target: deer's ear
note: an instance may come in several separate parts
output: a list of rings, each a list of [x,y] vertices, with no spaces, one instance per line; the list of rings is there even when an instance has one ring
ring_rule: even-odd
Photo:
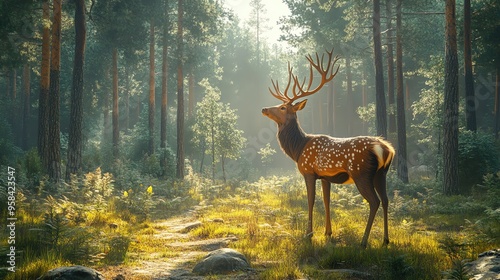
[[[297,103],[294,106],[293,104],[293,108],[294,112],[296,112],[303,109],[305,106],[307,102],[307,99],[306,99],[302,101]]]

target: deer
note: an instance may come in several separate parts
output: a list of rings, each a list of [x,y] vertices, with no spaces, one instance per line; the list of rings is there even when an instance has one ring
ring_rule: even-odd
[[[333,50],[327,52],[328,59],[325,67],[324,63],[325,53],[320,58],[317,52],[315,59],[310,55],[305,56],[309,63],[310,77],[306,88],[305,79],[301,82],[297,76],[293,74],[293,70],[288,61],[288,82],[284,90],[280,89],[279,82],[271,79],[273,88],[268,87],[272,96],[283,102],[279,105],[262,109],[262,114],[275,122],[278,128],[277,137],[282,151],[295,162],[298,170],[304,178],[307,190],[308,212],[308,222],[306,237],[312,238],[313,232],[313,210],[315,199],[316,180],[321,180],[323,199],[326,215],[325,234],[329,238],[332,234],[330,215],[330,199],[331,183],[338,184],[355,184],[359,192],[368,203],[370,212],[362,240],[361,247],[366,248],[371,229],[377,212],[382,201],[384,228],[383,246],[389,245],[388,226],[388,198],[386,188],[386,176],[395,154],[393,146],[381,137],[367,136],[360,136],[348,138],[336,138],[328,135],[308,134],[301,128],[296,113],[305,107],[307,99],[295,102],[299,99],[315,94],[328,82],[332,80],[338,73],[340,66],[335,69],[335,65],[339,58],[338,54],[332,60]],[[313,67],[322,78],[316,88],[311,89],[313,82]]]

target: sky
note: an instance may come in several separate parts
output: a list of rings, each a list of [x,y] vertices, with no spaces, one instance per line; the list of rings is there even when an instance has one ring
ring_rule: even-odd
[[[263,15],[269,19],[268,25],[270,29],[263,34],[271,47],[275,42],[282,46],[286,44],[282,42],[280,44],[278,41],[281,32],[277,23],[280,17],[285,16],[290,14],[288,7],[280,0],[267,0],[263,1],[267,14]],[[240,19],[242,24],[246,24],[249,18],[251,12],[251,8],[249,4],[252,0],[225,0],[224,3],[225,6],[233,10]]]

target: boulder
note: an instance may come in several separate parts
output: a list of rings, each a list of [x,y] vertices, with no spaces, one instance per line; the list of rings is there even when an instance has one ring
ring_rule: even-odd
[[[61,267],[53,269],[49,271],[44,275],[36,279],[38,280],[104,280],[105,278],[97,271],[91,268],[86,267],[82,266],[70,266],[68,267]]]
[[[493,280],[500,279],[500,249],[495,249],[479,254],[478,259],[472,262],[466,263],[466,268],[468,269],[469,273],[473,280]]]
[[[251,269],[249,263],[244,255],[235,250],[227,248],[223,248],[211,252],[200,262],[193,268],[193,273],[200,275],[211,275],[224,274],[236,271],[246,271]]]

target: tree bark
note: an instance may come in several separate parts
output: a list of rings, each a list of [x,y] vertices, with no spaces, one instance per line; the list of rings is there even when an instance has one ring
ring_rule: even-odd
[[[384,87],[383,66],[382,59],[381,42],[380,19],[380,0],[373,0],[373,30],[374,50],[375,72],[376,94],[376,123],[377,135],[387,138],[387,117],[386,108]]]
[[[150,26],[150,53],[149,60],[150,64],[149,71],[149,109],[148,113],[149,119],[148,117],[149,123],[149,136],[148,147],[149,155],[154,154],[155,147],[154,146],[154,137],[155,115],[155,48],[154,43],[155,45],[154,32],[155,28],[153,19],[151,19]]]
[[[495,92],[496,90],[495,99],[495,130],[494,134],[496,139],[498,140],[500,135],[500,85],[500,64],[498,63],[497,62],[496,77],[496,83]]]
[[[177,41],[178,56],[177,75],[177,116],[177,161],[176,174],[177,178],[182,179],[184,178],[184,111],[184,101],[183,78],[183,27],[182,23],[183,19],[183,0],[178,0],[178,18]]]
[[[160,161],[160,165],[163,171],[165,172],[167,164],[166,162],[166,158],[167,130],[167,106],[168,98],[167,94],[168,68],[168,43],[167,39],[168,33],[168,23],[166,23],[163,30],[162,47],[162,94],[161,103],[160,138],[160,147],[162,150],[162,155]]]
[[[81,172],[83,142],[82,130],[83,116],[83,72],[86,35],[85,16],[85,0],[75,0],[75,48],[73,74],[73,80],[71,100],[71,109],[69,131],[68,156],[68,162],[66,172],[66,181],[70,180],[71,174]]]
[[[113,82],[113,100],[112,123],[113,130],[112,139],[112,145],[113,159],[117,159],[119,155],[119,117],[118,94],[118,75],[117,58],[118,60],[117,48],[115,47],[112,52]]]
[[[195,80],[193,72],[193,70],[191,69],[188,80],[188,119],[191,119],[194,115],[194,107],[195,101],[194,92]]]
[[[12,70],[12,97],[11,95],[12,100],[16,100],[17,96],[17,70],[18,69],[14,68]]]
[[[124,112],[121,114],[124,114],[124,122],[123,127],[125,131],[125,134],[128,134],[128,131],[131,126],[130,125],[130,78],[131,80],[130,73],[130,62],[126,60],[125,63],[125,92],[123,93],[124,101]]]
[[[59,182],[61,179],[60,144],[60,58],[61,36],[61,18],[62,0],[54,0],[53,3],[52,39],[51,47],[50,76],[50,82],[48,106],[49,110],[48,114],[49,118],[49,127],[48,150],[47,154],[48,158],[48,174],[50,179],[55,182]]]
[[[398,177],[402,182],[407,183],[409,182],[408,176],[407,155],[406,122],[406,116],[404,100],[403,78],[402,35],[402,15],[401,10],[402,0],[397,0],[397,27],[396,63],[397,99],[397,137],[398,141],[397,146],[397,173]]]
[[[392,39],[393,35],[392,28],[392,0],[387,0],[386,3],[387,30],[387,62],[388,70],[387,68],[388,78],[387,82],[388,90],[388,102],[390,110],[388,117],[389,117],[388,128],[389,133],[396,133],[396,117],[394,113],[393,108],[395,103],[394,92],[394,67],[393,48]]]
[[[472,66],[471,43],[471,4],[470,0],[464,0],[464,59],[465,81],[465,89],[466,111],[466,129],[472,131],[477,131],[476,114],[476,106],[474,88],[474,84]]]
[[[349,53],[347,54],[346,55],[346,72],[347,90],[348,110],[347,115],[348,113],[348,119],[352,121],[347,121],[348,129],[348,136],[352,136],[353,134],[353,127],[355,118],[354,117],[354,113],[355,111],[353,98],[354,100],[353,91],[352,71],[351,68],[351,58]]]
[[[50,26],[48,23],[50,19],[50,11],[49,0],[43,0],[42,9],[42,20],[43,24],[42,37],[42,50],[41,73],[40,81],[39,104],[38,129],[38,153],[42,163],[43,168],[47,171],[48,169],[48,141],[49,137],[48,130],[49,125],[48,106],[50,79]]]
[[[27,150],[29,145],[29,123],[30,113],[31,101],[30,103],[31,91],[30,85],[31,79],[31,71],[30,66],[27,62],[23,68],[23,73],[24,101],[22,122],[22,134],[21,136],[22,146],[24,150]]]
[[[459,194],[458,169],[458,108],[459,104],[458,87],[458,66],[457,41],[455,9],[455,0],[446,0],[445,15],[446,15],[445,50],[445,67],[444,119],[443,150],[443,173],[444,177],[443,192],[447,195]]]

